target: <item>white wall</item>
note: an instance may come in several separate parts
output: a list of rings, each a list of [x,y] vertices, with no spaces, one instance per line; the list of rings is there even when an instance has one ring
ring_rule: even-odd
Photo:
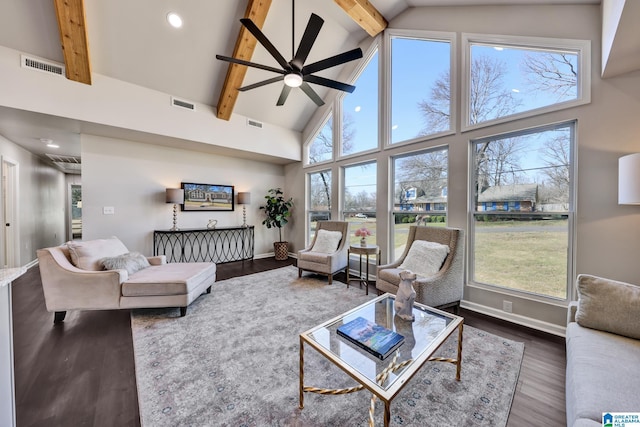
[[[449,201],[448,222],[450,226],[466,229],[468,224],[467,201],[469,140],[483,136],[555,122],[577,119],[578,162],[577,189],[576,272],[593,274],[640,284],[640,264],[637,260],[640,249],[640,208],[636,206],[617,206],[617,161],[620,156],[640,151],[640,84],[640,71],[605,80],[600,78],[601,51],[600,30],[600,10],[598,5],[574,6],[425,7],[408,10],[389,23],[390,28],[414,29],[458,32],[458,40],[462,32],[504,35],[517,35],[591,40],[592,70],[592,91],[590,104],[558,112],[449,136],[401,148],[394,148],[360,158],[378,160],[378,190],[379,210],[377,216],[378,241],[381,245],[385,260],[389,218],[386,202],[388,198],[387,158],[402,151],[445,145],[449,146]],[[519,322],[518,316],[524,316],[529,324],[555,331],[565,324],[566,312],[564,304],[544,304],[523,298],[508,296],[513,303],[514,320]],[[494,314],[500,314],[504,295],[483,289],[466,286],[465,301]],[[304,172],[302,166],[287,167],[288,190],[296,198],[304,200]],[[297,231],[294,243],[298,249],[304,245],[304,233]],[[340,163],[333,165],[333,182],[338,181]],[[296,221],[304,223],[304,211],[299,209],[295,211]],[[462,51],[458,48],[457,57],[459,62]],[[360,159],[348,159],[350,164]]]
[[[28,264],[36,259],[36,250],[44,247],[57,245],[65,241],[65,179],[63,173],[48,165],[41,159],[0,135],[0,157],[18,163],[18,210],[17,221],[18,237],[20,241],[20,250],[17,257],[18,265],[23,266]],[[4,239],[4,227],[0,227],[0,237]]]
[[[233,185],[236,192],[251,192],[251,205],[247,205],[247,223],[255,226],[255,252],[257,256],[273,252],[272,243],[277,240],[277,233],[261,225],[262,213],[259,208],[268,189],[285,186],[284,167],[267,163],[153,145],[137,142],[82,134],[81,138],[82,148],[83,222],[83,240],[118,236],[130,250],[149,255],[153,254],[153,230],[158,229],[166,230],[172,227],[172,205],[165,203],[165,188],[179,188],[181,182],[188,182]],[[237,205],[234,212],[178,212],[178,228],[206,228],[209,219],[216,219],[218,226],[242,225],[242,208]],[[103,215],[104,206],[114,207],[115,215]]]

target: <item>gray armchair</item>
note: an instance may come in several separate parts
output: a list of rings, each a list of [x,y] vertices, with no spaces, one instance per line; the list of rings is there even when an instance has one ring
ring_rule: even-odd
[[[317,273],[328,276],[328,283],[332,284],[333,274],[347,268],[347,255],[349,236],[349,223],[344,221],[318,221],[316,232],[310,245],[305,249],[298,251],[297,265],[299,272],[299,277],[302,277],[303,270]],[[342,236],[335,249],[328,252],[319,252],[313,250],[320,230],[335,231],[341,232]]]
[[[410,250],[412,243],[416,240],[423,240],[438,243],[449,246],[449,252],[444,260],[440,269],[435,275],[428,277],[419,276],[414,283],[414,288],[416,292],[416,301],[429,306],[441,308],[453,307],[456,314],[463,294],[464,276],[463,272],[464,262],[464,231],[459,229],[424,226],[410,226],[406,247],[401,257],[393,263],[378,266],[376,286],[379,294],[386,292],[396,294],[400,283],[399,273],[402,271],[401,266]]]

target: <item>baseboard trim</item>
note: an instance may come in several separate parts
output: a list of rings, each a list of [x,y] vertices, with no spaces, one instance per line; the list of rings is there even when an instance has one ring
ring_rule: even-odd
[[[463,300],[460,306],[465,309],[487,315],[496,318],[520,325],[558,336],[565,337],[565,333],[566,327],[542,321],[513,313],[507,313],[501,310],[475,303]]]

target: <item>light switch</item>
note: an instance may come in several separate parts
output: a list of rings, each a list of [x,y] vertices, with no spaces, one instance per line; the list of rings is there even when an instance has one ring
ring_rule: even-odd
[[[107,206],[103,207],[103,214],[106,215],[113,215],[115,212],[115,208],[111,206]]]

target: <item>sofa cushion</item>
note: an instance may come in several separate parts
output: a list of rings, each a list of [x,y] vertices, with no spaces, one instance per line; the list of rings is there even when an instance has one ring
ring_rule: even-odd
[[[202,262],[197,263],[172,263],[151,266],[137,272],[128,278],[122,285],[122,296],[129,297],[173,295],[180,295],[187,294],[198,287],[203,281],[211,281],[211,285],[215,280],[216,266],[214,263]]]
[[[81,269],[87,270],[98,271],[103,270],[103,264],[99,261],[106,257],[112,257],[124,254],[129,252],[125,245],[116,237],[112,237],[105,239],[100,239],[85,241],[70,241],[66,244],[68,248],[72,264]]]
[[[100,260],[106,270],[111,270],[126,269],[130,277],[131,276],[138,271],[150,266],[149,262],[145,256],[137,252],[131,252],[113,257],[105,257]]]
[[[637,380],[640,376],[640,341],[614,334],[583,327],[572,321],[566,328],[566,356],[567,360],[566,383],[567,418],[569,426],[582,425],[573,423],[580,419],[589,419],[600,422],[603,412],[636,412],[640,406],[640,397]]]
[[[409,270],[421,276],[428,277],[435,275],[440,269],[449,251],[449,247],[439,243],[421,240],[415,240],[412,244],[407,255],[402,263],[398,268],[402,270]]]
[[[312,262],[320,264],[326,265],[330,264],[331,258],[325,253],[320,253],[312,251],[300,251],[297,257],[301,260]]]
[[[311,251],[319,253],[329,254],[335,252],[342,238],[342,233],[339,231],[331,231],[323,229],[318,229],[316,239],[312,248]]]
[[[607,279],[585,274],[580,274],[577,279],[577,288],[579,300],[578,309],[576,315],[576,321],[582,326],[609,332],[633,338],[640,339],[640,291],[640,287],[627,283]]]

